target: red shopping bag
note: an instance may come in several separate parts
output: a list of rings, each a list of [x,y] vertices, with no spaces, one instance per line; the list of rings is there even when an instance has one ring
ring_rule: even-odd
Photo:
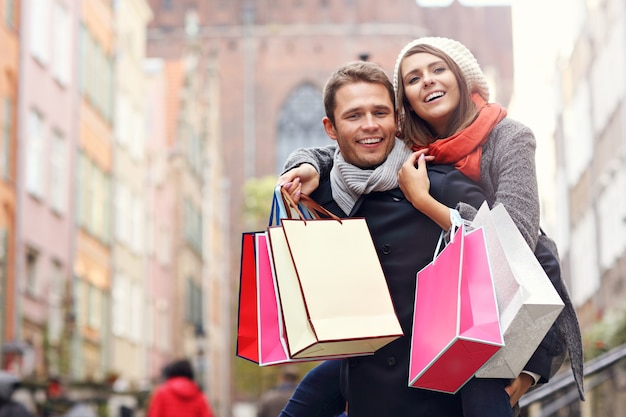
[[[239,306],[238,316],[236,356],[259,363],[258,326],[257,290],[256,265],[256,249],[255,240],[256,232],[244,232],[242,236],[241,265],[240,272],[240,282],[238,306]]]
[[[479,368],[501,349],[503,342],[492,275],[482,227],[468,232],[462,225],[453,235],[451,241],[431,263],[418,272],[410,360],[409,385],[413,387],[455,393],[474,375]]]

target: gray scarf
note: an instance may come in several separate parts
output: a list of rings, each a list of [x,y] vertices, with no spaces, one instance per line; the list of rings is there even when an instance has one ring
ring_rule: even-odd
[[[335,152],[333,166],[330,175],[332,194],[333,198],[344,212],[349,215],[356,202],[361,195],[370,193],[390,190],[398,187],[398,172],[403,164],[412,152],[402,141],[396,138],[394,146],[384,163],[374,169],[362,169],[351,164],[345,161],[338,146]]]

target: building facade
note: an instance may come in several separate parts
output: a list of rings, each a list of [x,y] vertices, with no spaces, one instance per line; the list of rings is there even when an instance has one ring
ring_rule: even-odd
[[[538,144],[537,156],[542,202],[542,224],[558,243],[563,274],[579,316],[586,359],[586,402],[580,402],[570,375],[566,371],[525,400],[527,416],[621,416],[626,405],[623,386],[626,318],[626,176],[626,58],[622,52],[626,46],[626,5],[620,0],[542,2],[537,0],[521,1],[514,2],[513,13],[516,30],[514,36],[516,69],[515,112],[536,130]],[[554,37],[553,25],[556,18],[566,22]],[[540,18],[535,13],[540,7],[544,12]]]
[[[15,309],[16,280],[15,267],[15,247],[17,224],[16,208],[17,204],[17,112],[20,69],[20,43],[19,39],[20,25],[19,13],[20,9],[20,1],[3,0],[0,4],[0,45],[3,45],[3,52],[0,56],[0,346],[4,346],[5,341],[15,341],[16,322]]]
[[[149,286],[150,280],[147,241],[147,231],[150,225],[146,184],[148,171],[145,113],[147,89],[147,79],[144,71],[146,26],[151,17],[151,12],[145,0],[132,0],[115,3],[114,10],[115,55],[114,66],[114,131],[112,179],[113,207],[111,214],[113,218],[111,316],[110,336],[111,342],[111,377],[134,387],[148,386],[151,352],[153,342],[152,333],[148,327],[152,302]]]
[[[73,325],[73,313],[66,307],[71,299],[75,238],[73,233],[75,209],[71,196],[74,190],[72,183],[75,162],[77,99],[75,40],[78,29],[77,1],[46,1],[30,0],[21,2],[21,39],[19,101],[17,108],[18,128],[17,188],[18,192],[16,254],[16,343],[23,348],[29,366],[23,369],[26,375],[33,374],[40,378],[68,371],[71,345],[66,337]]]

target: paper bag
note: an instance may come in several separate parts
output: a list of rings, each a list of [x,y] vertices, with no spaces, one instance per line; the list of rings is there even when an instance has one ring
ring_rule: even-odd
[[[256,245],[255,232],[247,232],[242,234],[242,242],[240,272],[240,286],[239,290],[237,334],[236,355],[245,359],[258,363],[259,359],[258,328],[258,322],[256,260]]]
[[[474,374],[481,366],[502,348],[503,342],[499,322],[494,286],[482,228],[467,232],[462,225],[454,233],[450,242],[430,264],[418,272],[409,369],[409,386],[450,393],[456,393]]]
[[[268,234],[284,323],[289,354],[291,358],[324,357],[371,354],[376,350],[401,336],[402,331],[392,303],[390,293],[367,225],[364,218],[340,219],[336,218],[304,220],[283,219],[280,227],[268,227]]]
[[[257,231],[255,232],[244,232],[242,236],[238,314],[236,350],[236,355],[262,365],[279,361],[279,344],[281,343],[282,329],[279,336],[276,332],[277,326],[282,326],[278,312],[276,295],[271,301],[271,294],[275,293],[270,259],[266,243],[266,231]],[[277,186],[274,190],[268,225],[279,225],[282,218],[293,217],[293,211],[299,211],[309,215],[308,210],[302,206],[287,209],[283,197],[281,187]],[[283,346],[283,356],[287,354]]]
[[[494,273],[494,279],[505,346],[477,372],[476,377],[495,378],[514,378],[518,376],[543,339],[563,308],[564,304],[550,280],[503,205],[497,205],[491,211],[485,202],[472,222],[472,226],[484,228],[491,262]]]

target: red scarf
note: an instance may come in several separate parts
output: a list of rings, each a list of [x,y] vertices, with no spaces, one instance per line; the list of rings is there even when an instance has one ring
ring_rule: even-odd
[[[506,109],[496,103],[488,103],[477,94],[473,94],[472,99],[478,108],[478,116],[470,125],[449,137],[435,140],[427,146],[413,145],[413,151],[428,149],[428,155],[435,156],[434,162],[441,164],[452,164],[465,175],[475,181],[480,181],[480,165],[482,154],[482,145],[487,141],[491,131],[507,114]]]

